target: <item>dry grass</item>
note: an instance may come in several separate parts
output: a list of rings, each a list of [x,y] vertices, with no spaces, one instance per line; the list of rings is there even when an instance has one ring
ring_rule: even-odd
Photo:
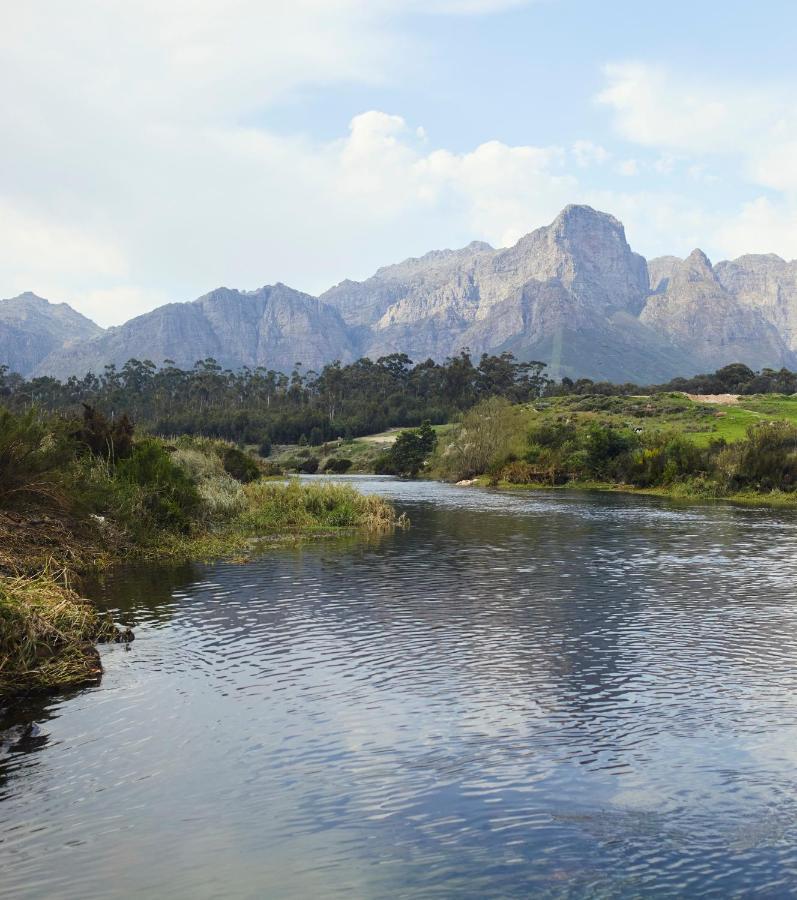
[[[81,599],[65,582],[64,574],[43,573],[36,576],[0,577],[0,697],[23,692],[34,692],[74,686],[97,680],[101,673],[99,657],[93,643],[119,639],[120,633],[109,617],[99,615],[89,602]]]
[[[255,482],[244,487],[248,507],[236,520],[236,525],[247,532],[267,534],[279,531],[294,531],[336,528],[356,528],[368,531],[386,531],[396,527],[404,527],[407,523],[406,516],[398,517],[393,506],[382,498],[364,495],[349,485],[332,483],[306,484],[295,479],[286,484],[270,482]]]

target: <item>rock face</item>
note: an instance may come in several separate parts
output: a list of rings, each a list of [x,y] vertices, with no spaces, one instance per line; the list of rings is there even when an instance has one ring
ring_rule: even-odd
[[[27,376],[31,375],[44,358],[54,351],[94,337],[102,333],[102,329],[92,321],[78,313],[65,303],[53,304],[29,291],[11,299],[0,300],[0,365],[7,365],[11,371]]]
[[[647,262],[629,247],[622,224],[610,215],[582,206],[567,206],[550,225],[535,230],[504,250],[477,241],[462,249],[438,251],[382,268],[364,282],[345,281],[316,298],[279,284],[248,293],[221,288],[191,303],[172,303],[106,332],[69,310],[83,325],[80,334],[58,324],[51,346],[38,339],[36,327],[17,320],[15,337],[0,338],[0,362],[22,371],[61,376],[101,370],[107,362],[122,366],[128,359],[173,360],[183,368],[211,355],[225,367],[258,366],[291,372],[296,362],[316,369],[331,361],[404,352],[416,361],[455,355],[467,346],[473,355],[511,351],[521,360],[538,359],[549,363],[551,375],[652,383],[711,370],[731,362],[742,362],[754,368],[786,366],[797,369],[797,264],[772,256],[746,256],[714,266],[696,249],[685,261],[671,255]],[[0,330],[4,327],[3,309],[19,301],[27,311],[60,309],[28,294],[0,304]],[[29,352],[19,353],[28,343],[37,345]]]
[[[775,254],[762,255],[745,255],[733,261],[720,262],[715,268],[717,279],[743,306],[760,312],[766,320],[775,326],[791,351],[797,352],[797,260],[787,262]]]
[[[751,303],[745,304],[722,284],[705,254],[697,249],[684,261],[670,257],[651,262],[651,286],[655,292],[648,299],[639,320],[662,334],[666,334],[680,346],[705,370],[713,370],[733,361],[744,363],[755,369],[768,366],[775,367],[795,364],[794,355],[776,326],[761,310]]]
[[[159,365],[169,358],[182,368],[190,368],[197,360],[213,357],[224,367],[235,369],[261,366],[290,373],[297,361],[308,367],[319,367],[331,360],[352,361],[354,354],[348,330],[336,311],[310,296],[277,283],[249,293],[220,288],[190,303],[171,303],[109,330],[95,339],[52,354],[38,366],[38,373],[64,377],[75,372],[100,371],[108,362],[120,367],[130,358],[147,359]]]
[[[584,206],[568,206],[552,224],[526,235],[513,247],[497,251],[483,243],[474,243],[462,250],[437,252],[380,270],[363,283],[345,281],[320,297],[336,307],[356,333],[359,353],[374,357],[401,350],[415,359],[430,357],[441,359],[467,346],[474,353],[510,350],[521,359],[539,358],[551,363],[552,373],[627,380],[664,378],[686,363],[681,350],[637,320],[649,292],[647,262],[629,248],[622,224],[613,217]]]

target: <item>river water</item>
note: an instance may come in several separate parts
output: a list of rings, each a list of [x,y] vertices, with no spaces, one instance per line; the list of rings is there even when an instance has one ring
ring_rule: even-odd
[[[251,563],[117,569],[91,589],[94,597],[137,631],[133,645],[104,648],[102,685],[7,713],[0,762],[0,896],[11,898],[308,898],[797,896],[797,515],[721,506],[677,507],[660,500],[603,494],[506,493],[365,477],[345,479],[390,497],[411,516],[412,529],[372,541],[336,540],[269,552]]]

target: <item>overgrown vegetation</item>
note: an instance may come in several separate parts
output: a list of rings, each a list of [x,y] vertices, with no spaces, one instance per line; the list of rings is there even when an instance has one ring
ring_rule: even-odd
[[[375,462],[375,472],[381,474],[390,474],[404,477],[415,478],[424,466],[437,445],[438,438],[430,422],[426,421],[417,430],[405,430],[400,432],[393,443]]]
[[[723,497],[771,494],[790,496],[797,502],[797,424],[786,420],[759,419],[749,425],[743,436],[731,442],[720,436],[702,440],[709,432],[687,430],[695,423],[718,414],[718,409],[694,404],[684,398],[666,395],[641,401],[616,398],[574,398],[540,408],[513,406],[497,399],[471,409],[442,444],[433,462],[436,474],[454,481],[484,474],[494,484],[602,484],[674,491],[684,495]]]
[[[99,662],[91,642],[115,636],[114,627],[47,572],[57,565],[68,575],[95,564],[125,556],[245,554],[256,538],[284,539],[345,529],[381,532],[406,523],[384,499],[362,496],[350,486],[270,482],[263,477],[269,464],[222,440],[183,436],[170,443],[149,435],[137,436],[126,416],[112,422],[92,407],[86,405],[79,420],[40,417],[29,411],[19,415],[0,408],[0,693],[71,685],[96,676]]]
[[[102,670],[94,643],[119,639],[120,633],[110,619],[99,615],[93,607],[49,574],[43,573],[33,577],[0,578],[0,697],[24,690],[43,690],[53,686],[66,687],[79,685],[98,678]]]

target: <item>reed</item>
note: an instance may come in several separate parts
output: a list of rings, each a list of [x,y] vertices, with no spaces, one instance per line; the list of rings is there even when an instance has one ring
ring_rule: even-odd
[[[101,615],[88,601],[83,600],[68,586],[65,573],[42,572],[36,576],[0,577],[0,697],[26,692],[35,692],[75,686],[97,680],[102,672],[94,643],[120,639],[121,634],[109,617]]]

